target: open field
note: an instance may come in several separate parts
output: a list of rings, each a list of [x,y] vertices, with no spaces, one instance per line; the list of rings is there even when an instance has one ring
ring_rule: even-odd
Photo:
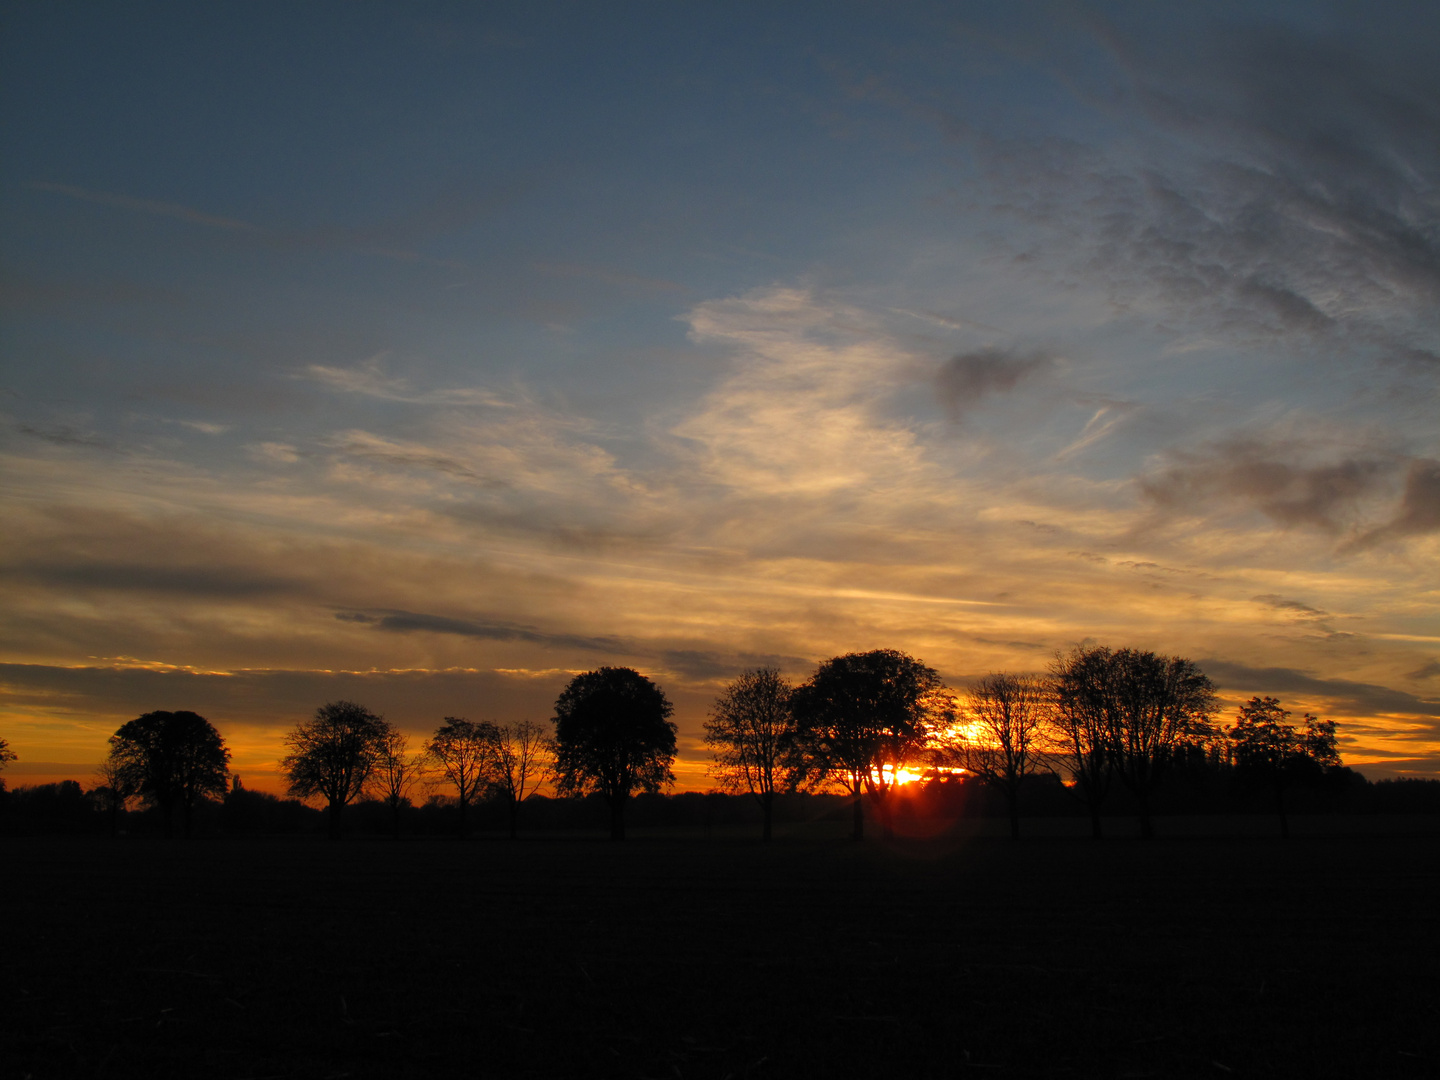
[[[308,837],[166,842],[142,838],[6,840],[1,847],[6,870],[0,1062],[7,1077],[631,1076],[658,1077],[923,1076],[1435,1076],[1439,1071],[1440,837],[1417,835],[1169,838],[1150,843],[1039,838],[1016,844],[985,837],[863,843],[783,838],[768,848],[747,840],[639,836],[622,845],[576,838],[328,843]]]

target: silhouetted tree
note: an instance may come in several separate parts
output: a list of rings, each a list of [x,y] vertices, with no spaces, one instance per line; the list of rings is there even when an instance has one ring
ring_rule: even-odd
[[[487,735],[490,745],[488,758],[487,781],[490,792],[506,805],[510,838],[517,837],[519,806],[535,792],[549,768],[553,755],[553,747],[542,726],[529,720],[523,720],[514,725],[490,725]]]
[[[136,793],[133,781],[119,761],[109,756],[96,770],[96,779],[101,782],[89,794],[107,817],[111,836],[118,835],[120,818]]]
[[[17,755],[10,747],[7,740],[0,738],[0,772],[2,772],[8,763],[17,760]],[[5,791],[5,780],[0,776],[0,791]]]
[[[1031,675],[1003,673],[991,673],[980,680],[968,691],[964,712],[969,724],[960,745],[960,755],[965,769],[980,781],[1001,791],[1007,802],[1012,839],[1020,837],[1019,793],[1026,779],[1040,772],[1050,772],[1043,762],[1041,742],[1052,713],[1050,693],[1042,680]]]
[[[340,839],[342,810],[363,791],[383,750],[390,727],[384,719],[358,704],[341,700],[318,707],[313,719],[301,723],[284,738],[290,752],[281,761],[282,771],[289,781],[289,795],[302,799],[320,796],[327,801],[328,832],[332,840]]]
[[[407,735],[391,726],[385,736],[374,766],[372,786],[391,814],[394,839],[400,839],[401,810],[409,803],[409,793],[424,777],[425,752],[412,755],[409,751]]]
[[[1112,759],[1117,776],[1136,799],[1142,838],[1154,837],[1150,798],[1164,771],[1185,747],[1203,744],[1214,735],[1208,718],[1215,706],[1214,686],[1193,661],[1126,648],[1109,654],[1108,705]]]
[[[659,687],[633,669],[605,667],[573,677],[555,703],[555,774],[557,791],[563,796],[600,793],[610,809],[612,840],[624,840],[624,810],[633,790],[657,793],[675,781],[671,768],[676,752],[676,725],[668,720],[674,708]]]
[[[767,843],[772,837],[772,818],[775,793],[795,771],[795,727],[791,706],[792,685],[775,668],[747,670],[725,687],[704,724],[705,740],[715,760],[710,770],[727,793],[748,792],[760,804],[763,818],[763,838]]]
[[[119,789],[135,792],[149,805],[157,807],[164,818],[167,834],[172,834],[175,810],[181,811],[185,836],[190,834],[195,805],[203,796],[223,797],[226,790],[230,754],[217,730],[205,719],[191,711],[153,711],[122,725],[110,739],[109,759],[115,769]]]
[[[1304,728],[1299,728],[1288,722],[1291,715],[1276,698],[1255,696],[1239,708],[1235,724],[1226,733],[1236,770],[1243,782],[1259,782],[1273,791],[1282,837],[1290,836],[1284,793],[1293,783],[1323,776],[1326,771],[1341,768],[1333,721],[1322,722],[1308,713],[1303,716]]]
[[[860,654],[847,654],[823,662],[809,680],[794,689],[791,701],[796,723],[796,740],[802,759],[800,782],[810,785],[832,779],[844,785],[852,798],[853,840],[863,839],[862,795],[869,794],[887,836],[893,834],[889,798],[905,765],[917,762],[928,747],[933,732],[954,720],[953,702],[935,670],[896,650],[877,650]]]
[[[462,837],[468,834],[467,809],[476,796],[483,790],[487,777],[487,768],[493,742],[494,725],[487,722],[475,723],[463,718],[446,717],[443,725],[437,729],[427,745],[429,760],[434,762],[445,782],[455,789],[458,809],[458,830]]]
[[[1055,753],[1070,776],[1073,791],[1085,804],[1091,819],[1093,839],[1102,837],[1101,809],[1112,782],[1110,668],[1110,649],[1102,648],[1076,649],[1066,656],[1057,656],[1052,664],[1049,684],[1055,707],[1052,717],[1052,743]]]

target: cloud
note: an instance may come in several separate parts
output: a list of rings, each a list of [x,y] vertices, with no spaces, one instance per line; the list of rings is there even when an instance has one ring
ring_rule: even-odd
[[[958,416],[988,394],[1007,393],[1028,378],[1053,366],[1054,359],[1040,353],[1024,353],[1013,350],[990,347],[955,355],[942,366],[935,376],[936,391],[953,416]]]
[[[1387,538],[1427,534],[1440,531],[1440,462],[1432,459],[1413,460],[1409,468],[1399,510],[1393,519],[1361,538],[1359,544],[1363,547]]]
[[[1440,675],[1440,658],[1429,661],[1414,671],[1406,673],[1406,679],[1420,680],[1434,678]]]
[[[1320,678],[1301,670],[1282,667],[1254,667],[1241,663],[1215,659],[1201,661],[1200,667],[1223,688],[1274,694],[1289,692],[1316,696],[1331,700],[1341,707],[1360,715],[1395,714],[1416,717],[1440,717],[1440,703],[1382,685],[1339,679]],[[1431,724],[1432,734],[1440,733],[1440,729]]]
[[[374,626],[378,630],[395,633],[428,632],[502,641],[518,641],[550,647],[573,648],[622,656],[633,655],[634,649],[618,639],[611,637],[590,637],[579,635],[546,632],[530,626],[496,621],[461,619],[431,614],[402,611],[384,611],[377,614],[365,613],[336,613],[337,620]]]
[[[378,354],[353,367],[340,367],[315,364],[307,365],[297,377],[306,378],[339,392],[377,399],[418,405],[443,406],[472,406],[503,409],[514,407],[514,403],[486,389],[475,387],[441,388],[426,390],[414,390],[407,379],[387,375],[384,370],[385,354]]]
[[[1239,437],[1196,452],[1175,451],[1171,455],[1177,463],[1140,478],[1140,490],[1155,504],[1174,513],[1194,515],[1213,502],[1231,502],[1254,507],[1285,528],[1308,527],[1335,532],[1357,525],[1373,508],[1374,502],[1390,492],[1397,465],[1394,459],[1380,456],[1353,456],[1318,462],[1307,460],[1315,452],[1300,445],[1273,444]]]
[[[1234,344],[1274,343],[1350,364],[1386,359],[1427,366],[1437,363],[1434,313],[1440,309],[1440,148],[1433,136],[1440,123],[1440,83],[1424,36],[1380,43],[1362,27],[1323,33],[1259,20],[1239,22],[1203,15],[1181,35],[1144,35],[1091,18],[1092,30],[1117,65],[1111,70],[1058,58],[1059,69],[1098,121],[1124,125],[1129,136],[1114,149],[1059,136],[1030,140],[986,134],[973,124],[947,130],[974,147],[990,176],[999,209],[1037,227],[1019,243],[1027,263],[1049,269],[1067,286],[1099,280],[1121,312],[1160,324],[1182,323]]]
[[[1331,617],[1329,613],[1295,600],[1285,598],[1275,594],[1266,594],[1252,597],[1254,602],[1307,619],[1326,619]]]
[[[156,200],[136,198],[121,194],[92,191],[72,185],[42,182],[36,182],[29,185],[32,189],[63,194],[75,199],[152,215],[172,218],[220,229],[245,232],[259,232],[259,227],[246,221],[207,213],[181,204]]]

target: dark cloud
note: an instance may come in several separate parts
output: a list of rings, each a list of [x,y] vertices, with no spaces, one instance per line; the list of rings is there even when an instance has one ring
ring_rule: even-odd
[[[309,717],[320,704],[339,699],[359,701],[412,731],[431,731],[444,715],[483,715],[500,719],[547,719],[553,701],[570,676],[567,672],[531,674],[460,669],[368,672],[293,670],[252,670],[224,673],[117,666],[67,667],[0,663],[0,697],[12,707],[27,706],[67,709],[93,720],[108,717],[117,722],[156,709],[190,709],[207,717],[227,736],[231,725],[288,726]],[[97,741],[97,758],[103,751],[103,737]]]
[[[1361,715],[1398,714],[1419,717],[1440,717],[1440,701],[1431,701],[1388,687],[1339,679],[1323,679],[1295,669],[1276,667],[1259,668],[1223,660],[1204,660],[1200,666],[1221,688],[1275,695],[1289,692],[1331,699],[1347,710]]]
[[[659,660],[664,667],[684,677],[704,681],[735,678],[745,670],[767,667],[789,672],[803,672],[812,668],[814,662],[800,657],[777,654],[727,653],[703,650],[670,649],[659,653]]]
[[[308,585],[293,579],[245,568],[219,565],[183,566],[101,561],[29,563],[6,569],[4,574],[66,590],[90,589],[186,595],[192,597],[241,598],[280,595],[299,595],[310,591]]]
[[[1053,365],[1053,359],[1039,353],[1024,353],[998,348],[985,348],[956,355],[946,362],[935,376],[935,383],[940,398],[954,415],[959,415],[986,395],[1011,391],[1024,379]]]
[[[1407,673],[1405,677],[1409,679],[1420,680],[1434,678],[1440,675],[1440,658],[1430,661],[1414,671]]]
[[[549,647],[571,648],[623,655],[633,655],[634,649],[619,639],[547,632],[525,625],[493,621],[460,619],[439,615],[392,610],[385,610],[376,614],[352,612],[336,613],[337,620],[373,625],[378,630],[397,633],[429,632],[500,641],[521,641]]]
[[[1252,597],[1252,600],[1278,610],[1288,612],[1304,618],[1318,619],[1329,618],[1329,613],[1298,601],[1285,598],[1276,594],[1265,594]]]
[[[1367,500],[1388,493],[1397,462],[1380,457],[1353,457],[1319,463],[1303,461],[1297,448],[1280,447],[1242,438],[1200,452],[1175,454],[1178,463],[1140,480],[1141,491],[1165,510],[1193,512],[1213,501],[1238,501],[1254,507],[1285,527],[1309,526],[1334,532],[1356,524]]]
[[[1426,534],[1440,531],[1440,461],[1421,459],[1412,462],[1409,469],[1399,511],[1391,521],[1362,538],[1361,544],[1367,544],[1391,537]]]

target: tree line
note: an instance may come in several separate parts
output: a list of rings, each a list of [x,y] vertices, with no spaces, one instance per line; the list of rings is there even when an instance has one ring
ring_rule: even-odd
[[[763,838],[772,838],[775,800],[782,793],[844,792],[851,803],[852,838],[864,836],[865,803],[885,834],[892,835],[895,793],[907,781],[975,781],[998,792],[1006,803],[1012,836],[1020,836],[1021,792],[1041,778],[1058,782],[1086,808],[1095,837],[1113,785],[1126,789],[1145,837],[1153,836],[1152,798],[1168,773],[1195,766],[1225,767],[1238,782],[1268,791],[1287,835],[1286,792],[1342,770],[1333,724],[1306,714],[1297,723],[1274,697],[1255,697],[1241,707],[1228,729],[1215,724],[1215,687],[1193,661],[1127,648],[1092,647],[1057,656],[1045,674],[992,672],[959,693],[946,686],[934,669],[903,652],[883,649],[832,657],[797,685],[773,668],[749,669],[723,688],[704,723],[712,774],[725,792],[753,796],[761,812]],[[631,668],[605,667],[573,677],[556,700],[551,731],[530,720],[508,725],[449,716],[417,749],[387,720],[354,701],[329,702],[286,734],[281,768],[292,798],[323,801],[330,836],[341,836],[345,808],[364,795],[384,804],[398,837],[402,812],[419,786],[448,791],[463,836],[470,807],[481,798],[503,804],[512,837],[517,831],[521,805],[549,780],[560,797],[598,796],[607,805],[612,839],[624,839],[626,806],[635,793],[659,794],[672,786],[677,731],[662,688]],[[198,803],[226,795],[231,754],[213,725],[193,712],[155,711],[128,722],[113,734],[94,797],[114,820],[134,799],[157,811],[169,831],[190,832]],[[15,756],[0,739],[0,767]]]

